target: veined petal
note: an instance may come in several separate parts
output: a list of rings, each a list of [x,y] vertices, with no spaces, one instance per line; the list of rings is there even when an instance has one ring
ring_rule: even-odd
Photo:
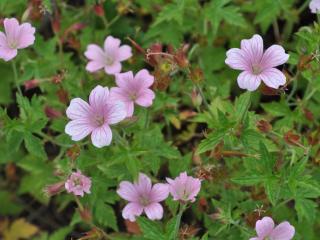
[[[107,104],[104,110],[104,114],[105,120],[108,124],[114,124],[118,123],[124,119],[126,118],[127,114],[125,103],[119,101],[117,102],[111,102]]]
[[[269,87],[276,89],[278,89],[280,85],[285,85],[286,81],[286,78],[284,74],[279,70],[275,68],[271,68],[265,70],[259,75],[264,83]]]
[[[226,54],[227,56],[227,57],[225,61],[226,64],[233,69],[240,70],[245,70],[249,71],[251,67],[250,59],[248,55],[242,50],[237,48],[235,48],[228,50]]]
[[[128,203],[123,210],[122,213],[123,218],[126,219],[131,220],[129,221],[134,222],[136,219],[136,217],[141,215],[143,211],[143,207],[140,204],[131,202],[132,203]]]
[[[146,89],[151,87],[154,82],[154,76],[153,76],[145,69],[143,69],[136,73],[133,83],[138,86],[137,89]]]
[[[139,173],[138,181],[134,183],[135,186],[139,194],[149,194],[151,190],[152,186],[151,179],[146,175],[142,173]]]
[[[4,23],[5,32],[7,37],[7,41],[10,43],[14,43],[18,44],[17,43],[19,35],[19,22],[14,18],[5,18]]]
[[[121,72],[121,70],[122,66],[120,62],[116,62],[116,61],[111,65],[105,65],[104,69],[107,74],[111,75],[116,74]]]
[[[153,186],[151,191],[150,194],[150,200],[153,202],[160,202],[164,200],[168,197],[169,193],[169,188],[168,184],[166,184],[158,183]]]
[[[20,49],[25,48],[33,44],[34,44],[35,38],[35,28],[30,25],[32,24],[28,23],[25,23],[21,24],[19,29],[18,44],[17,48]]]
[[[149,89],[144,89],[146,90],[141,91],[138,96],[138,98],[134,101],[139,105],[144,107],[148,107],[152,105],[153,101],[153,100],[155,97],[155,95],[153,91]]]
[[[87,47],[87,49],[84,54],[89,60],[93,60],[100,63],[101,64],[105,65],[105,54],[102,48],[95,44],[89,44]]]
[[[100,127],[96,128],[92,131],[91,138],[93,145],[98,148],[102,148],[102,147],[110,145],[112,138],[112,133],[111,129],[108,124],[105,124]]]
[[[123,61],[128,59],[132,56],[132,52],[131,47],[127,45],[124,45],[120,47],[118,51],[119,51],[118,54],[118,59],[119,61]]]
[[[147,216],[150,220],[160,220],[163,216],[163,207],[158,203],[152,203],[146,207],[144,207],[144,210]]]
[[[89,101],[90,105],[93,109],[96,112],[102,114],[106,105],[108,102],[109,93],[109,89],[107,87],[103,87],[99,85],[92,90],[89,97]]]
[[[248,91],[253,91],[257,89],[261,83],[261,80],[259,76],[254,75],[247,71],[243,71],[238,77],[237,81],[240,88],[250,90]]]
[[[80,98],[74,98],[76,99],[72,99],[69,106],[66,111],[66,114],[68,118],[73,120],[78,119],[89,117],[91,110],[89,104]]]
[[[115,75],[117,85],[121,88],[124,89],[129,89],[127,90],[131,89],[128,87],[130,83],[133,79],[134,78],[133,73],[132,71],[127,71],[129,72],[119,73]]]
[[[17,53],[17,49],[13,49],[8,47],[4,47],[0,46],[0,58],[1,58],[6,61],[10,61],[11,60],[15,57],[16,57]]]
[[[261,36],[257,34],[256,34],[250,39],[245,39],[241,41],[241,50],[243,50],[247,59],[250,60],[251,65],[259,63],[261,61],[263,54],[264,47],[263,44],[263,40]]]
[[[111,36],[108,36],[105,40],[104,45],[104,49],[107,54],[110,54],[110,52],[113,57],[114,55],[112,54],[116,51],[118,51],[121,41],[118,39]]]
[[[77,119],[69,122],[65,127],[65,132],[72,137],[72,140],[77,141],[81,140],[87,136],[92,132],[93,128],[87,119]]]
[[[89,61],[86,66],[86,70],[89,72],[94,72],[98,71],[103,68],[105,67],[104,63],[96,61]]]
[[[263,239],[264,238],[268,236],[272,231],[274,227],[274,221],[269,217],[265,217],[256,222],[256,227],[255,227],[258,237]]]
[[[134,185],[131,183],[127,181],[122,181],[119,186],[119,189],[117,191],[118,195],[122,198],[128,201],[133,202],[139,202],[139,196]]]
[[[289,58],[289,54],[286,54],[284,49],[282,46],[278,45],[273,45],[267,49],[263,55],[261,62],[261,68],[264,69],[272,68],[283,64],[287,62]]]
[[[294,237],[295,233],[295,228],[288,222],[282,222],[282,223],[275,227],[271,234],[270,233],[270,237],[271,239],[280,240],[290,240]]]

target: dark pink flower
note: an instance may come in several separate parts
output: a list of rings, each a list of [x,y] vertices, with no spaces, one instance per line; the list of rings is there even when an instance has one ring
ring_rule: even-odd
[[[154,81],[154,78],[146,69],[140,70],[134,77],[132,71],[116,74],[116,82],[118,87],[113,87],[110,91],[110,95],[111,99],[113,99],[117,101],[121,101],[125,103],[127,111],[127,117],[132,117],[134,110],[134,103],[143,107],[148,107],[152,105],[153,100],[155,96],[154,92],[150,88]]]
[[[90,72],[95,72],[99,70],[104,68],[105,72],[110,75],[120,73],[122,67],[121,62],[128,59],[132,56],[131,47],[127,45],[120,46],[120,40],[109,35],[105,40],[104,45],[104,50],[99,46],[95,44],[89,44],[85,53],[84,54],[89,60],[89,61],[85,69]]]
[[[275,228],[275,225],[273,219],[269,217],[265,217],[256,222],[256,226],[255,228],[258,236],[253,238],[250,238],[250,240],[267,240],[265,239],[272,240],[291,240],[295,234],[295,229],[290,223],[286,221],[281,223],[277,226]]]
[[[84,197],[84,193],[90,194],[91,182],[90,178],[89,178],[81,173],[82,172],[78,170],[77,172],[73,172],[65,183],[65,187],[68,193],[72,193],[75,195]]]
[[[112,132],[109,125],[115,124],[123,120],[126,116],[126,110],[124,104],[121,102],[111,101],[109,97],[109,91],[107,87],[98,86],[91,91],[89,98],[89,104],[83,100],[79,98],[72,99],[69,106],[66,111],[67,117],[72,120],[65,126],[65,132],[72,137],[72,140],[77,141],[81,140],[90,134],[93,145],[99,148],[110,145],[112,138]]]
[[[131,183],[127,181],[122,181],[117,191],[118,195],[129,202],[125,207],[122,212],[123,218],[131,221],[135,221],[136,217],[141,215],[144,210],[148,218],[152,220],[159,219],[163,218],[163,208],[159,203],[167,198],[169,193],[167,184],[163,184],[159,183],[153,186],[149,177],[144,174],[140,173],[139,177],[137,182]]]
[[[261,36],[256,34],[250,39],[246,39],[241,41],[241,49],[235,48],[230,49],[227,53],[227,58],[225,61],[225,63],[234,69],[243,71],[238,77],[237,81],[240,88],[250,90],[248,91],[253,91],[258,88],[262,81],[270,88],[278,89],[282,85],[286,84],[286,78],[284,74],[279,70],[275,67],[283,64],[288,61],[289,56],[285,51],[283,47],[279,45],[274,45],[270,47],[264,52],[263,40]]]
[[[24,23],[20,25],[16,18],[5,18],[4,23],[5,33],[0,31],[0,57],[6,61],[13,59],[17,54],[17,50],[25,48],[33,44],[35,40],[35,28],[29,23]]]
[[[173,180],[169,178],[167,178],[167,182],[169,183],[169,190],[175,201],[180,201],[185,202],[189,201],[194,202],[196,197],[199,192],[201,187],[201,183],[200,179],[191,177],[192,176],[187,176],[187,172],[182,172],[184,173],[180,173],[180,175]]]

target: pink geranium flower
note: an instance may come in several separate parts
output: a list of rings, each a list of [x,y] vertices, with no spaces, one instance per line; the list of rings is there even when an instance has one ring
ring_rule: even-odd
[[[159,203],[167,198],[169,193],[167,184],[163,184],[159,183],[153,186],[149,177],[144,174],[140,173],[139,177],[137,182],[131,183],[127,181],[122,181],[117,191],[118,195],[129,202],[125,207],[122,212],[123,218],[131,221],[135,221],[136,217],[141,215],[144,210],[148,218],[152,220],[159,219],[163,218],[163,208]]]
[[[240,88],[250,90],[248,91],[253,91],[257,89],[262,81],[270,88],[278,89],[282,85],[286,84],[286,78],[284,74],[279,70],[274,67],[284,64],[288,60],[289,56],[285,51],[283,47],[279,45],[274,45],[270,47],[264,52],[263,41],[260,35],[255,35],[250,39],[246,39],[241,41],[241,49],[235,48],[230,49],[227,53],[227,58],[225,61],[225,63],[234,69],[243,71],[238,77],[237,81]]]
[[[85,69],[90,72],[95,72],[99,70],[104,68],[105,72],[111,75],[120,72],[122,67],[121,62],[128,59],[132,56],[131,47],[127,45],[120,46],[120,40],[109,35],[105,40],[104,45],[104,49],[95,44],[88,45],[85,55],[89,60],[89,61]]]
[[[320,0],[312,0],[309,5],[309,7],[312,13],[316,13],[315,14],[320,12]]]
[[[82,172],[78,170],[77,172],[73,172],[65,183],[65,187],[68,193],[72,193],[75,195],[84,197],[84,193],[86,193],[90,194],[91,182],[90,178],[89,178],[81,173]]]
[[[116,74],[116,82],[118,87],[113,87],[110,91],[110,95],[112,99],[124,102],[126,106],[127,112],[127,117],[132,117],[134,110],[134,103],[143,107],[148,107],[152,105],[153,100],[155,96],[154,92],[150,88],[154,81],[154,78],[146,69],[140,70],[134,77],[132,71],[124,73]]]
[[[35,28],[29,23],[24,23],[20,25],[16,18],[5,18],[4,23],[5,33],[0,31],[0,57],[6,61],[13,59],[17,54],[17,50],[25,48],[33,44],[35,40]]]
[[[115,124],[123,120],[126,116],[126,110],[124,104],[121,102],[111,101],[109,98],[109,91],[107,87],[98,86],[91,91],[89,98],[89,104],[83,100],[79,98],[72,99],[69,106],[66,111],[67,117],[72,120],[66,125],[65,132],[72,137],[72,140],[77,141],[81,140],[90,134],[93,145],[99,148],[110,145],[112,138],[112,132],[109,125]]]
[[[275,228],[275,225],[273,219],[269,217],[265,217],[256,222],[256,226],[255,228],[258,236],[253,238],[250,238],[250,240],[267,240],[265,239],[274,240],[291,240],[295,234],[295,229],[290,223],[286,221],[281,223],[277,226]]]
[[[180,173],[180,175],[173,180],[169,178],[166,179],[169,184],[169,190],[175,201],[176,201],[189,202],[187,201],[193,202],[195,201],[195,197],[197,196],[199,192],[201,187],[201,183],[200,179],[191,177],[192,176],[187,176],[187,172],[182,172],[184,173]]]

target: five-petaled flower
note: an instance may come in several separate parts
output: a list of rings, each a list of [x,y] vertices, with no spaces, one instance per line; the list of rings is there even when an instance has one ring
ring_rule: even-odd
[[[110,91],[110,98],[116,101],[121,101],[125,103],[127,111],[127,117],[132,117],[134,110],[134,103],[144,107],[148,107],[152,105],[153,100],[155,96],[154,92],[150,88],[154,81],[154,78],[146,69],[140,70],[134,77],[132,71],[116,74],[116,79],[117,87],[113,87]]]
[[[144,174],[140,173],[139,177],[137,182],[131,183],[127,181],[122,181],[117,191],[118,195],[129,202],[125,207],[122,212],[123,218],[131,221],[135,221],[136,217],[141,215],[144,210],[148,218],[152,220],[161,219],[163,216],[163,207],[159,203],[167,198],[169,193],[167,184],[158,183],[152,186],[151,179]]]
[[[257,233],[257,237],[251,238],[249,239],[252,240],[291,240],[295,234],[295,229],[289,222],[285,221],[281,223],[277,226],[275,228],[275,225],[273,219],[269,217],[265,217],[255,223],[257,224],[256,225],[255,229]]]
[[[317,14],[315,13],[320,13],[320,0],[312,0],[309,5],[309,9],[310,7],[311,12]]]
[[[112,138],[112,132],[109,125],[115,124],[123,120],[126,116],[126,112],[125,105],[121,102],[111,101],[109,97],[109,91],[107,87],[98,86],[91,91],[89,98],[89,104],[80,98],[72,99],[69,106],[66,111],[67,117],[72,120],[65,126],[65,132],[72,137],[72,140],[77,141],[81,140],[91,133],[91,138],[93,145],[99,148],[110,145]]]
[[[121,41],[119,39],[109,36],[105,40],[104,45],[104,49],[95,44],[89,44],[85,53],[84,54],[89,60],[89,61],[85,69],[90,72],[95,72],[99,70],[104,68],[105,72],[110,75],[116,74],[121,72],[121,62],[128,59],[132,56],[131,47],[127,45],[120,46]]]
[[[35,40],[35,28],[29,23],[24,23],[20,25],[17,19],[13,18],[5,18],[4,25],[5,33],[0,31],[0,56],[3,60],[8,61],[14,58],[17,54],[17,50],[25,48],[33,44]]]
[[[65,183],[65,189],[66,189],[68,193],[72,193],[77,196],[84,196],[84,193],[90,194],[91,182],[90,178],[82,174],[80,170],[76,171],[78,172],[73,172],[69,177]]]
[[[241,49],[235,48],[230,49],[227,53],[227,57],[225,63],[234,69],[243,71],[238,77],[237,81],[240,88],[250,90],[248,91],[253,91],[257,89],[262,81],[270,88],[278,89],[282,85],[286,84],[286,78],[284,74],[279,70],[275,67],[283,64],[288,61],[289,56],[285,51],[283,47],[279,45],[273,45],[264,52],[263,41],[262,37],[256,34],[250,39],[246,39],[241,41]]]
[[[180,173],[180,175],[173,180],[174,179],[166,178],[166,179],[169,184],[169,190],[175,201],[180,201],[184,203],[189,201],[194,203],[195,199],[195,198],[198,194],[200,190],[201,186],[201,180],[197,178],[194,178],[190,176],[188,176],[186,172],[182,172],[184,173]]]

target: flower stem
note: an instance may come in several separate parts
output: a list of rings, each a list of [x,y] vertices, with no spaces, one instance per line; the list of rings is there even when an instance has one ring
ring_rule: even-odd
[[[173,239],[171,240],[175,240],[178,239],[179,230],[181,222],[182,215],[183,213],[186,209],[187,205],[185,204],[180,204],[178,215],[175,217],[177,218],[175,226],[174,231]]]
[[[196,87],[203,100],[203,102],[206,107],[207,108],[210,115],[213,119],[215,118],[213,113],[212,112],[209,104],[200,86],[198,85],[200,84],[195,84]]]
[[[18,80],[18,76],[17,71],[16,64],[14,60],[11,61],[11,62],[14,75],[14,80],[17,90],[22,97],[22,92],[19,85]]]

